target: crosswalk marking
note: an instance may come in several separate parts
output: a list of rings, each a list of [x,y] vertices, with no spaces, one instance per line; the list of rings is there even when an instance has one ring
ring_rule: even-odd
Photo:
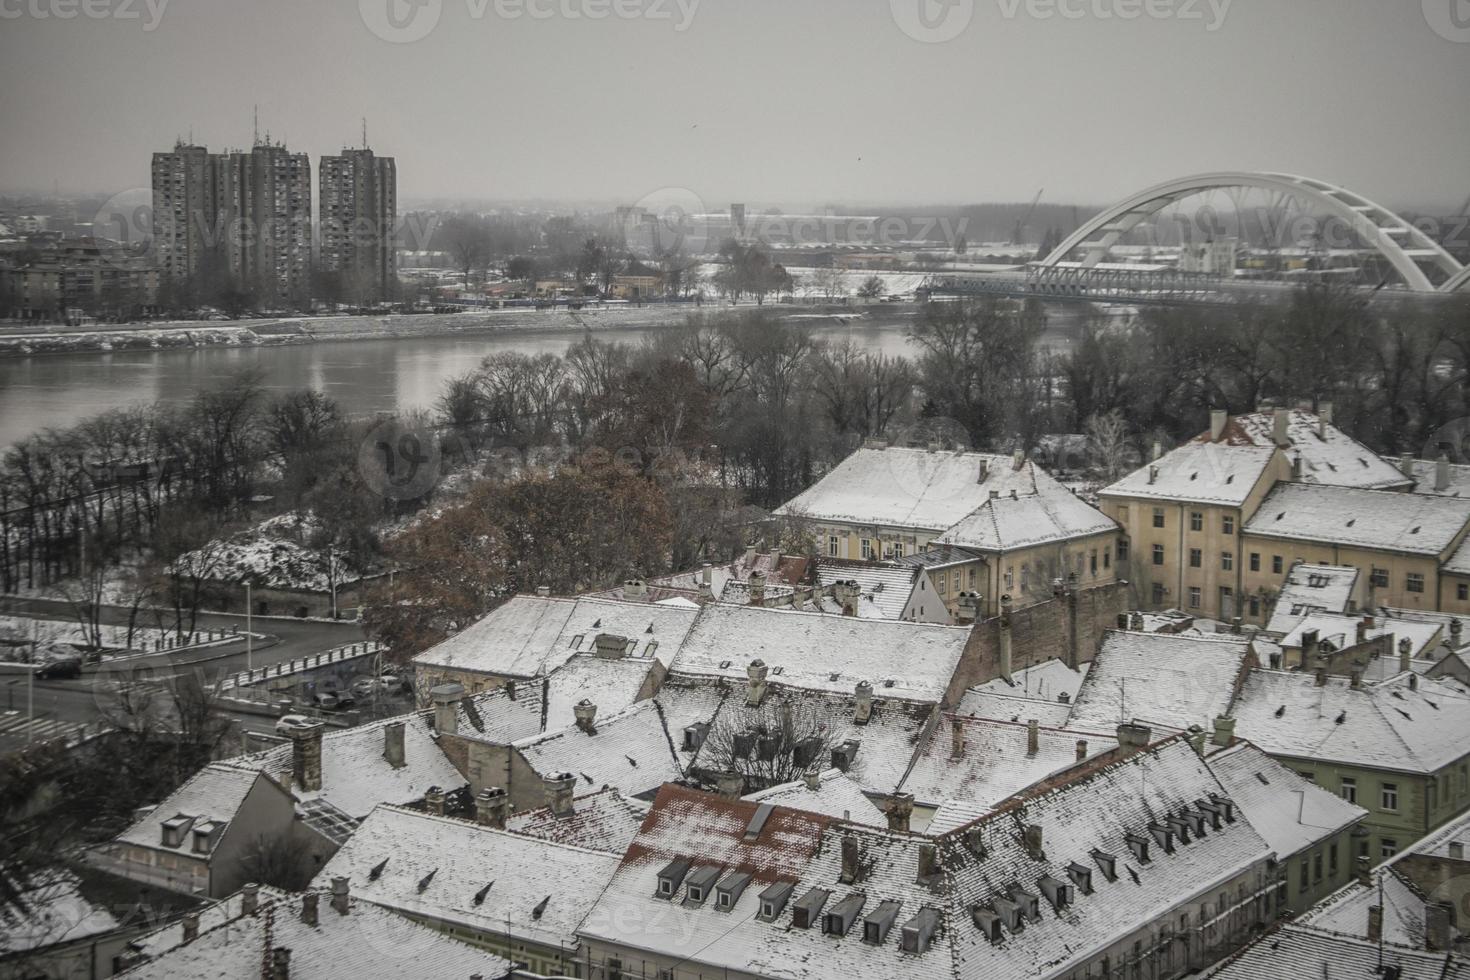
[[[23,739],[27,737],[34,741],[42,741],[70,736],[82,730],[84,726],[80,724],[51,718],[28,719],[24,713],[17,710],[7,710],[0,713],[0,735]]]

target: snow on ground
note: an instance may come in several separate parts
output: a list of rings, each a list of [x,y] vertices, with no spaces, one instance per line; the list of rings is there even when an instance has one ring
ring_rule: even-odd
[[[285,590],[325,592],[331,590],[334,570],[337,587],[359,580],[363,573],[341,557],[334,558],[323,549],[309,546],[309,542],[321,526],[310,513],[289,512],[266,520],[219,543],[181,556],[178,560],[185,568],[198,567],[205,569],[207,578],[220,581],[240,582],[249,581],[253,586]]]
[[[81,626],[72,621],[5,616],[0,616],[0,658],[16,662],[28,662],[30,646],[34,640],[38,648],[36,660],[42,662],[60,657],[74,657],[78,648],[89,645]],[[132,631],[130,644],[127,626],[102,624],[99,629],[103,649],[112,651],[149,650],[166,637],[175,637],[174,632],[139,626]],[[203,633],[200,638],[204,642],[223,642]]]

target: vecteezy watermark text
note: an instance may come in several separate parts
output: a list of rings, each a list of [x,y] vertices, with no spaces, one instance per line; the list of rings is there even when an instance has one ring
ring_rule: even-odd
[[[475,22],[492,15],[499,20],[600,20],[610,19],[670,22],[675,32],[686,31],[693,22],[700,0],[464,0],[467,16]],[[423,39],[435,29],[443,12],[444,0],[359,0],[359,9],[363,22],[374,35],[393,43],[408,43]]]
[[[1202,23],[1206,32],[1216,31],[1222,26],[1233,0],[994,0],[1002,18],[1009,21],[1023,17],[1043,21],[1057,19],[1071,21],[1089,19],[1102,21],[1165,20]],[[925,43],[940,43],[955,39],[968,29],[975,13],[976,0],[890,0],[890,10],[896,25],[909,37]]]
[[[142,31],[149,32],[155,30],[161,21],[170,0],[0,0],[0,19],[11,20],[26,18],[41,20],[71,20],[79,17],[94,20],[144,21]]]

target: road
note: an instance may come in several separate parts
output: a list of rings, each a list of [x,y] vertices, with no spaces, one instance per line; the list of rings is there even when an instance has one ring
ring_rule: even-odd
[[[134,671],[146,668],[154,674],[173,674],[182,669],[199,669],[207,682],[246,668],[246,643],[241,641],[189,650],[167,651],[127,659],[125,669],[114,665],[86,666],[80,679],[34,680],[28,685],[25,673],[0,673],[0,753],[25,745],[27,738],[57,737],[97,721],[107,692],[119,669]],[[263,635],[252,644],[250,663],[257,667],[304,656],[365,639],[360,625],[279,618],[253,617],[252,632]],[[0,613],[63,620],[72,618],[69,605],[62,601],[0,596]],[[244,629],[244,616],[212,613],[198,616],[200,629]],[[121,607],[104,607],[103,622],[126,623],[128,611]],[[270,721],[254,716],[240,715],[241,723],[250,730],[267,731]]]

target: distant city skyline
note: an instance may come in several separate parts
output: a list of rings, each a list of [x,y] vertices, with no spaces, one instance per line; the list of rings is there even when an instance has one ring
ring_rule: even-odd
[[[762,0],[629,0],[612,16],[594,0],[364,0],[305,6],[280,1],[135,4],[137,17],[54,16],[51,0],[5,7],[0,53],[11,137],[0,142],[0,190],[108,195],[147,186],[150,154],[182,137],[216,150],[249,146],[256,105],[262,132],[315,160],[361,145],[364,117],[371,147],[400,161],[399,200],[628,203],[669,187],[688,188],[715,211],[741,200],[754,207],[891,206],[1029,200],[1041,186],[1050,202],[1102,205],[1164,178],[1217,169],[1280,170],[1329,179],[1396,208],[1458,208],[1470,193],[1470,131],[1454,115],[1470,94],[1470,51],[1450,20],[1439,24],[1435,4],[1158,0],[1159,16],[1126,17],[1130,0],[804,0],[796,4]]]

